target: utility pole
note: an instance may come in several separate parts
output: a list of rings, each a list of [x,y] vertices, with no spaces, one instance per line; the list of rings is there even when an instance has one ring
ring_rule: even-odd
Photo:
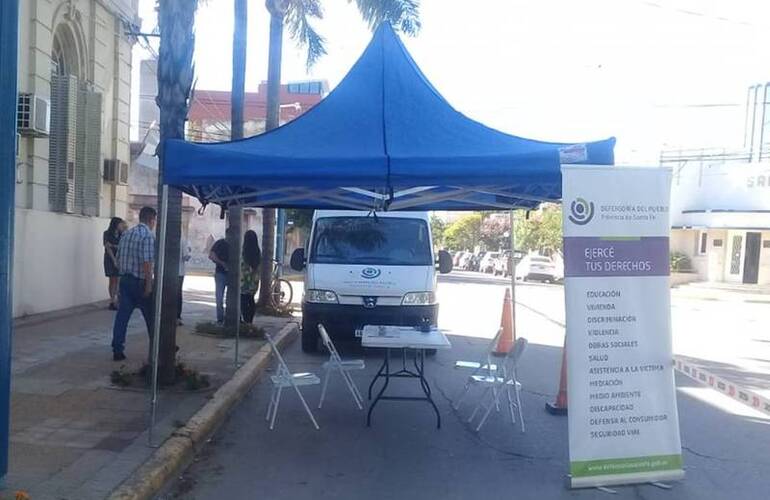
[[[17,66],[18,22],[18,0],[1,0],[0,5],[0,93],[0,481],[6,476],[8,470],[10,417],[11,342],[13,331],[12,308],[12,267],[13,263],[16,161]]]

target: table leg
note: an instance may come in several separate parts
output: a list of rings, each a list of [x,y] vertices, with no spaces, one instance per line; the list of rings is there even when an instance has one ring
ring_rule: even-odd
[[[371,404],[368,411],[367,416],[367,427],[369,427],[371,422],[371,415],[374,408],[375,407],[385,391],[388,385],[390,376],[390,369],[389,365],[390,357],[390,349],[386,348],[385,353],[385,358],[383,364],[374,380],[378,378],[383,370],[383,368],[385,372],[384,376],[385,380],[384,384]],[[370,388],[371,391],[371,385]]]
[[[420,381],[423,391],[429,396],[431,396],[431,391],[430,387],[422,374],[424,366],[422,366],[422,360],[420,365],[418,365],[418,360],[421,360],[424,355],[424,350],[415,350],[414,364],[415,368],[420,379]]]
[[[417,369],[419,374],[421,385],[426,396],[426,398],[433,408],[437,418],[437,428],[440,429],[441,427],[441,418],[440,413],[436,405],[431,396],[431,392],[430,387],[427,381],[424,376],[424,363],[425,351],[421,349],[416,356],[419,356],[420,365]]]
[[[372,398],[372,391],[377,379],[381,377],[382,373],[385,368],[387,362],[388,352],[390,352],[386,349],[385,361],[383,363],[380,367],[377,373],[372,380],[369,386],[368,391],[368,399],[371,400]]]

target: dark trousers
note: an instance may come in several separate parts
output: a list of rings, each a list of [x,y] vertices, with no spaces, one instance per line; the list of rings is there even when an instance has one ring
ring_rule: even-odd
[[[134,310],[138,308],[141,312],[144,318],[147,328],[148,336],[152,339],[153,319],[153,300],[152,295],[149,297],[144,297],[144,280],[139,279],[132,276],[121,276],[119,283],[120,300],[115,318],[113,330],[112,349],[114,353],[123,353],[128,323]]]
[[[242,318],[245,323],[251,324],[255,315],[256,310],[255,295],[254,293],[242,293],[240,297],[241,299],[241,310]]]
[[[182,312],[183,296],[183,291],[184,275],[178,277],[179,283],[178,287],[177,308],[177,319],[181,319]]]
[[[215,277],[215,290],[216,314],[217,322],[221,323],[224,322],[225,312],[225,298],[227,286],[227,273],[215,272],[214,279]]]

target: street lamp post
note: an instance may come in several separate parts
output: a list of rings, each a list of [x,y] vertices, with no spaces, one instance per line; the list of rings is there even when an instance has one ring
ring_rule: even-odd
[[[16,155],[17,68],[18,20],[18,0],[1,0],[0,5],[0,86],[0,482],[8,472],[8,457],[10,425],[9,418],[10,412],[11,340],[13,331],[12,314],[12,265],[13,261]]]

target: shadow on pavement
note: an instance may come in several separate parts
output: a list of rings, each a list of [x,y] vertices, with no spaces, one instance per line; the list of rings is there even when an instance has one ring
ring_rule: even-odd
[[[302,390],[322,429],[314,431],[296,396],[290,393],[282,400],[275,431],[269,431],[264,420],[270,389],[262,379],[177,486],[178,499],[243,498],[258,492],[261,497],[275,499],[474,499],[480,496],[495,498],[597,498],[597,490],[570,491],[564,487],[568,461],[567,418],[548,415],[543,406],[556,393],[562,349],[530,343],[520,365],[526,433],[511,425],[506,413],[494,414],[480,432],[474,432],[466,421],[475,403],[472,398],[456,412],[450,405],[469,373],[454,368],[455,360],[477,360],[488,344],[488,339],[452,336],[453,350],[440,352],[426,360],[426,369],[442,418],[442,428],[437,431],[431,407],[421,402],[381,402],[375,410],[371,428],[365,427],[365,412],[357,410],[341,380],[332,381],[323,410],[316,410],[320,389],[314,386]],[[766,473],[770,461],[765,456],[770,440],[767,423],[739,417],[714,407],[681,390],[678,394],[687,478],[668,491],[649,485],[617,487],[617,499],[687,499],[762,498],[770,483]],[[356,356],[366,359],[366,370],[352,374],[363,394],[380,364],[381,353],[362,349],[353,343],[339,343],[345,357]],[[304,355],[296,342],[285,354],[291,370],[319,372],[325,355]],[[407,380],[391,382],[393,388],[407,394],[414,389]],[[696,383],[679,375],[676,382],[684,389],[698,388]]]

